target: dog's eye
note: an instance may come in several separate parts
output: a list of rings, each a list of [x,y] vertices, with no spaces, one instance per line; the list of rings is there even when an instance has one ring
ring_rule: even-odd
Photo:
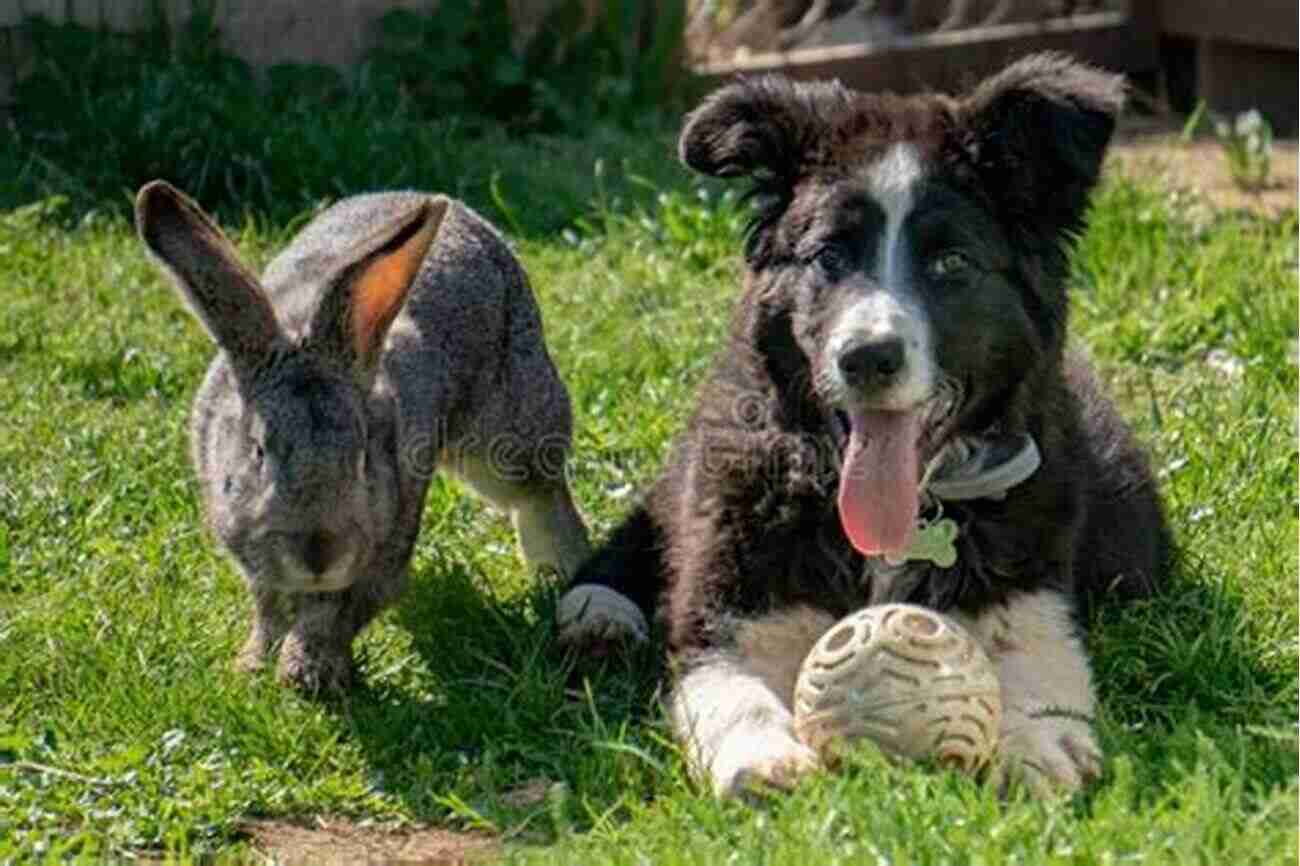
[[[811,257],[811,262],[829,276],[835,276],[846,270],[848,266],[848,257],[843,249],[837,245],[827,244],[818,248]]]
[[[948,250],[937,255],[929,262],[928,269],[931,275],[938,278],[946,278],[954,276],[968,269],[972,265],[968,255],[956,250]]]

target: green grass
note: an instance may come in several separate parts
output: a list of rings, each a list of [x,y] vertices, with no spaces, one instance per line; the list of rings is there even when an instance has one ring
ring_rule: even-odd
[[[364,684],[343,700],[319,703],[228,667],[246,627],[249,609],[240,580],[202,534],[184,427],[188,404],[212,350],[142,253],[118,207],[46,200],[0,213],[0,742],[0,863],[122,857],[137,850],[237,857],[249,853],[238,824],[249,817],[333,815],[491,830],[506,835],[508,856],[527,863],[1296,863],[1297,835],[1297,225],[1294,212],[1275,220],[1204,211],[1168,191],[1109,179],[1076,258],[1074,334],[1088,345],[1154,454],[1183,556],[1168,598],[1102,614],[1094,641],[1107,778],[1088,794],[1063,803],[999,802],[974,782],[948,774],[890,766],[866,749],[846,769],[759,805],[717,803],[688,784],[657,709],[651,659],[611,664],[583,684],[546,648],[552,591],[523,571],[506,524],[446,480],[433,484],[407,595],[358,641]],[[668,138],[601,131],[585,139],[447,139],[438,154],[458,154],[457,169],[351,179],[386,186],[438,179],[513,232],[540,297],[550,347],[575,399],[575,490],[596,534],[606,533],[659,464],[711,353],[719,345],[738,286],[737,239],[744,215],[731,196],[693,186],[669,162]],[[310,208],[291,175],[277,188],[294,206],[225,214],[249,260],[263,263]],[[559,784],[544,804],[514,807],[505,793],[536,778]],[[1241,361],[1239,374],[1224,373],[1205,360],[1212,349]]]
[[[90,214],[126,214],[139,183],[157,177],[173,180],[225,219],[237,223],[255,216],[281,226],[321,203],[360,188],[437,189],[478,202],[518,236],[559,231],[596,199],[646,192],[628,181],[621,163],[631,160],[654,187],[679,174],[672,160],[665,160],[664,117],[679,115],[696,85],[677,71],[674,31],[684,16],[683,0],[619,0],[603,4],[599,27],[583,28],[578,0],[556,2],[533,49],[521,58],[511,52],[507,0],[445,0],[433,16],[397,9],[377,20],[372,52],[347,74],[325,66],[279,64],[260,71],[222,52],[211,0],[203,0],[179,29],[160,16],[138,34],[114,34],[30,17],[21,27],[30,60],[11,94],[14,105],[0,150],[0,209],[55,195],[68,199],[65,222]],[[621,38],[651,20],[655,26],[638,40]],[[603,157],[604,175],[594,170]]]

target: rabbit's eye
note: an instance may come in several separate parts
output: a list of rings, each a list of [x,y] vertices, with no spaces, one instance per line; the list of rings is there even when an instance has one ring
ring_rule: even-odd
[[[254,458],[255,463],[259,466],[264,462],[265,454],[265,450],[263,444],[255,440],[253,444]]]

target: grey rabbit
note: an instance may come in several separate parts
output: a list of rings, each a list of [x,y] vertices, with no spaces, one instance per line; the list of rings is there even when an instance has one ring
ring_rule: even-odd
[[[216,225],[191,199],[163,181],[142,187],[134,211],[140,238],[174,280],[178,292],[220,349],[194,399],[190,441],[207,524],[245,577],[256,607],[252,630],[235,663],[242,670],[260,669],[279,648],[278,676],[311,691],[346,689],[355,675],[351,644],[358,631],[401,593],[432,474],[448,469],[511,516],[525,559],[571,576],[588,551],[587,532],[564,477],[572,426],[569,397],[545,347],[541,317],[524,271],[496,230],[463,203],[443,196],[399,191],[344,198],[311,221],[257,278]]]

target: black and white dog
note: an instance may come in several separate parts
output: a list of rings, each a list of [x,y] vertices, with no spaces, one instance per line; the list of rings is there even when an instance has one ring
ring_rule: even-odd
[[[868,604],[905,600],[946,612],[967,627],[993,658],[1004,692],[999,772],[1039,790],[1076,789],[1100,773],[1100,753],[1090,725],[1095,699],[1082,634],[1085,605],[1100,594],[1143,595],[1157,587],[1169,550],[1168,532],[1147,460],[1080,355],[1066,350],[1068,246],[1079,230],[1123,96],[1123,80],[1051,53],[1021,59],[963,97],[868,95],[831,83],[796,84],[776,76],[734,83],[712,94],[689,117],[679,143],[683,162],[708,176],[751,178],[758,207],[745,245],[746,277],[729,338],[663,473],[644,501],[582,568],[560,604],[561,639],[573,643],[644,634],[656,615],[666,634],[674,678],[668,712],[699,775],[722,795],[754,782],[785,786],[818,760],[792,733],[791,692],[804,653],[835,620]]]

